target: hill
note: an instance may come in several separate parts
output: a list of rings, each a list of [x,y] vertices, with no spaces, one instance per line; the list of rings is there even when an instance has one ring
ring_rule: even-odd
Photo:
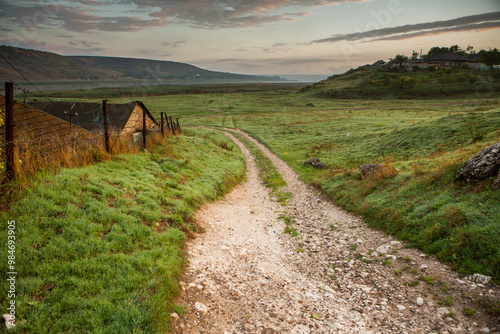
[[[413,71],[405,71],[400,69],[388,68],[374,64],[359,67],[338,75],[334,75],[322,81],[302,88],[300,92],[310,96],[330,98],[426,98],[475,94],[493,93],[500,91],[500,83],[498,79],[499,70],[487,71],[465,68],[443,68],[417,69]]]
[[[280,80],[280,77],[259,76],[210,71],[191,65],[177,62],[130,58],[83,56],[64,56],[48,52],[5,46],[0,46],[0,55],[17,68],[24,76],[33,81],[42,80],[73,80],[77,79],[86,80],[138,79],[157,80],[234,80],[257,81],[271,81]],[[0,79],[17,81],[25,79],[5,61],[0,59]]]

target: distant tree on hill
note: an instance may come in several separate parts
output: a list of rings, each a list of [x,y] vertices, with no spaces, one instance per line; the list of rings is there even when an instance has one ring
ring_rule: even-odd
[[[479,51],[479,55],[481,56],[484,63],[488,66],[500,65],[500,51],[496,48],[493,49],[488,51],[484,50]]]
[[[402,63],[404,61],[408,60],[408,57],[400,54],[397,55],[393,58],[389,59],[393,62],[396,63]]]
[[[436,55],[441,54],[450,53],[450,49],[447,47],[432,47],[429,51],[427,55],[426,54],[426,58],[429,58]]]

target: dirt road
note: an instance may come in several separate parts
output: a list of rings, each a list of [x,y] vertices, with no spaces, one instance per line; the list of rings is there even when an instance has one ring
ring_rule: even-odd
[[[499,321],[476,301],[477,297],[499,302],[499,290],[493,284],[463,279],[440,262],[380,232],[368,228],[362,220],[343,211],[310,186],[303,183],[292,169],[262,145],[257,144],[273,162],[287,183],[286,190],[294,194],[287,206],[282,206],[270,197],[269,191],[259,178],[257,168],[249,151],[235,138],[228,134],[241,148],[247,160],[247,180],[232,191],[224,200],[206,205],[197,215],[198,223],[207,230],[188,244],[189,264],[181,285],[182,291],[179,303],[185,305],[187,312],[179,318],[173,313],[175,332],[180,333],[265,333],[296,333],[491,333],[500,331]],[[280,215],[289,217],[298,233],[296,237],[283,233],[286,225]]]

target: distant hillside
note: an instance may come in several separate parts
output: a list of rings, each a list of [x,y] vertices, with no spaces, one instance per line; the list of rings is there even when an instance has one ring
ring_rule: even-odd
[[[175,62],[128,58],[81,56],[62,56],[54,53],[4,46],[0,46],[0,54],[16,67],[22,74],[32,81],[49,80],[73,80],[77,79],[90,80],[128,79],[187,80],[232,80],[263,81],[280,80],[279,77],[258,76],[237,74],[205,70],[192,65]],[[20,81],[25,79],[0,57],[0,80]]]
[[[306,95],[331,98],[419,98],[451,96],[467,94],[491,94],[500,92],[499,70],[483,71],[473,69],[453,68],[442,68],[426,70],[404,71],[397,69],[392,69],[375,64],[362,66],[348,71],[344,74],[334,75],[322,81],[302,88],[299,92]]]

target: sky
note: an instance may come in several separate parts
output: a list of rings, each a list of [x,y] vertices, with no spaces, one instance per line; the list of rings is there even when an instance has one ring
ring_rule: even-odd
[[[431,47],[458,45],[464,49],[470,45],[476,50],[500,47],[500,0],[242,0],[0,0],[0,44],[52,52],[64,55],[84,55],[126,57],[176,61],[187,63],[211,70],[250,74],[317,74],[327,76],[379,60],[386,60],[398,54],[411,56],[413,51],[426,53]]]

